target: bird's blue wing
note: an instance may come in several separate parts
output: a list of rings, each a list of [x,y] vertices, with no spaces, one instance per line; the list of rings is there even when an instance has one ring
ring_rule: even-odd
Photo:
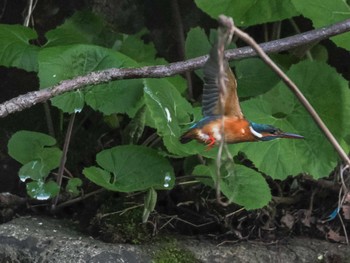
[[[218,115],[235,116],[239,118],[243,118],[242,110],[241,111],[237,94],[237,84],[236,79],[228,64],[226,60],[223,61],[225,69],[225,84],[224,91],[220,92],[219,78],[220,74],[220,70],[217,45],[214,45],[211,50],[209,57],[204,67],[204,84],[202,102],[202,111],[204,116],[213,116]],[[223,100],[224,104],[224,107],[220,107],[220,98],[221,94],[224,96]]]
[[[203,116],[207,116],[220,115],[219,110],[219,101],[220,95],[218,79],[219,74],[219,70],[217,50],[217,45],[214,45],[211,51],[208,59],[204,66],[204,83],[202,101],[202,110]]]

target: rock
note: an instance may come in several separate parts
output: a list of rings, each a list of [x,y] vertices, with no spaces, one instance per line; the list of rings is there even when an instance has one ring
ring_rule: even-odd
[[[72,224],[60,220],[45,218],[24,217],[15,219],[10,222],[0,225],[0,262],[61,262],[68,262],[89,262],[93,263],[98,262],[135,263],[150,262],[150,258],[142,252],[138,246],[119,244],[107,244],[83,235],[73,229]]]
[[[142,245],[116,244],[107,244],[84,235],[76,231],[71,223],[56,219],[48,218],[23,217],[15,219],[10,222],[0,225],[0,262],[51,262],[98,262],[135,263],[152,262],[152,259],[159,258],[160,252],[165,247],[164,242],[157,242]],[[203,262],[213,263],[217,262],[244,263],[282,262],[287,263],[318,262],[323,263],[338,262],[349,262],[350,251],[346,245],[335,244],[324,241],[304,238],[292,238],[287,242],[270,245],[258,242],[252,242],[228,243],[223,246],[218,246],[206,240],[202,241],[186,237],[174,237],[171,243],[171,251],[174,251],[174,246],[178,247],[177,251],[186,251],[192,254],[192,261],[176,259],[172,261],[171,254],[164,254],[168,257],[166,262]]]

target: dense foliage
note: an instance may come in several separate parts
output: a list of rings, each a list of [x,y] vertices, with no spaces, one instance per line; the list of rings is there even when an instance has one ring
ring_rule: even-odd
[[[153,189],[171,189],[175,184],[174,160],[181,159],[181,168],[176,168],[179,174],[190,174],[200,176],[198,180],[205,185],[214,187],[217,150],[205,151],[206,147],[195,142],[184,145],[179,142],[179,135],[193,123],[201,118],[199,103],[191,104],[186,98],[187,87],[184,79],[179,76],[169,78],[121,80],[89,87],[66,93],[51,99],[51,105],[66,114],[77,114],[89,107],[105,115],[105,122],[116,122],[120,130],[119,144],[96,153],[96,164],[87,165],[82,171],[86,178],[108,190],[126,192],[149,190],[154,195]],[[237,156],[235,165],[229,164],[222,166],[222,193],[231,201],[249,209],[261,208],[271,200],[271,194],[265,176],[281,180],[304,173],[316,178],[327,177],[337,165],[338,159],[334,150],[296,98],[258,57],[233,62],[238,80],[239,95],[243,99],[242,108],[247,118],[253,121],[275,125],[283,130],[302,134],[306,140],[278,140],[265,143],[248,143],[228,146],[232,155]],[[0,65],[7,67],[15,67],[28,71],[36,72],[40,82],[40,89],[50,88],[61,81],[104,69],[166,64],[164,59],[157,58],[157,51],[152,43],[143,42],[143,37],[148,34],[145,29],[133,36],[113,31],[106,22],[95,14],[84,11],[76,13],[61,25],[45,33],[46,42],[41,45],[32,44],[39,37],[34,29],[18,25],[0,24]],[[272,56],[307,97],[347,152],[350,144],[350,95],[348,83],[328,62],[328,50],[318,42],[308,51],[308,56],[298,56],[293,52]],[[350,7],[342,0],[325,1],[275,0],[258,1],[220,0],[196,0],[197,7],[215,19],[221,13],[233,17],[236,24],[243,27],[260,28],[259,24],[276,22],[287,26],[290,35],[298,33],[290,30],[295,18],[301,15],[311,20],[316,29],[350,17]],[[8,144],[9,155],[22,164],[19,175],[22,180],[27,182],[27,192],[32,198],[47,199],[59,194],[59,187],[50,174],[60,166],[63,144],[57,143],[55,138],[45,134],[22,130],[14,134]],[[187,58],[207,54],[215,37],[215,31],[196,27],[189,30],[184,44]],[[331,38],[338,47],[350,50],[350,33]],[[76,194],[81,184],[79,178],[65,179],[66,191]],[[239,162],[242,158],[250,161],[248,167]],[[146,210],[154,207],[154,201],[146,203]],[[155,130],[159,140],[154,140],[150,132]],[[196,73],[201,78],[203,74],[199,69]],[[120,118],[124,120],[123,124],[117,123]],[[203,158],[191,158],[200,154]]]

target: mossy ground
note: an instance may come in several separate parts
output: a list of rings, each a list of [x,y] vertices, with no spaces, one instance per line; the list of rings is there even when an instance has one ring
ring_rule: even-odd
[[[166,243],[162,245],[158,251],[155,254],[153,258],[152,263],[198,263],[200,262],[191,251],[187,249],[182,247],[174,240],[169,239]]]

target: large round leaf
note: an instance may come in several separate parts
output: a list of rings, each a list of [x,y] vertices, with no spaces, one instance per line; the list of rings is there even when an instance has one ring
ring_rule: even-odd
[[[37,34],[34,30],[24,26],[16,25],[10,25],[0,24],[0,65],[8,67],[17,67],[23,69],[27,71],[38,71],[37,56],[40,47],[30,44],[29,41],[37,38]]]
[[[305,1],[299,0],[290,0],[294,6],[303,16],[308,18],[312,20],[313,24],[316,28],[330,25],[340,21],[343,21],[350,18],[350,12],[349,1],[339,0],[334,0],[330,1],[320,0]],[[350,33],[348,32],[331,38],[337,45],[350,51]]]
[[[300,173],[307,173],[316,178],[327,176],[334,168],[338,160],[337,155],[328,141],[300,103],[284,84],[281,83],[266,94],[242,103],[242,107],[247,118],[254,122],[270,124],[280,128],[287,132],[297,133],[305,136],[305,140],[291,140],[283,139],[266,142],[252,143],[245,143],[231,146],[231,149],[243,151],[259,170],[275,178],[284,179],[290,175],[296,175]],[[350,94],[347,82],[332,68],[324,63],[306,61],[295,65],[287,72],[290,77],[298,86],[314,107],[322,119],[340,142],[349,135],[350,125]]]
[[[46,170],[50,171],[58,166],[61,155],[61,151],[56,147],[48,147],[56,145],[56,140],[52,137],[48,135],[36,132],[21,130],[23,131],[16,132],[10,139],[8,143],[8,151],[10,156],[22,164],[26,164],[33,161],[39,161],[42,167],[46,167]]]
[[[97,154],[96,161],[103,169],[96,167],[91,167],[83,169],[83,174],[91,181],[107,189],[115,191],[128,192],[144,190],[152,187],[156,189],[171,189],[173,186],[175,181],[173,168],[168,161],[154,150],[146,147],[133,145],[128,145],[126,146],[120,146],[105,150]]]
[[[288,18],[299,14],[289,0],[258,0],[260,1],[252,0],[215,0],[217,1],[209,0],[194,0],[198,7],[215,19],[221,14],[232,17],[237,26],[247,26],[269,22],[277,21]]]
[[[40,88],[46,88],[52,86],[63,80],[85,75],[91,72],[111,68],[134,67],[138,64],[128,57],[116,51],[93,45],[75,44],[74,45],[56,46],[43,49],[39,54],[39,70]],[[53,105],[68,113],[79,112],[81,111],[85,103],[93,108],[106,114],[119,113],[127,113],[132,116],[136,111],[135,106],[141,99],[143,92],[142,80],[123,80],[121,81],[114,81],[107,84],[102,84],[86,89],[69,92],[51,99]]]
[[[227,197],[230,202],[233,202],[242,206],[246,209],[256,209],[264,207],[271,199],[271,195],[269,187],[262,175],[251,169],[241,165],[230,165],[231,169],[222,169],[221,180],[220,184],[222,193]],[[208,180],[199,178],[203,183],[213,187],[214,183],[217,179],[215,162],[211,162],[208,166],[203,165],[199,165],[195,167],[193,174],[202,176],[204,175],[208,176]]]

